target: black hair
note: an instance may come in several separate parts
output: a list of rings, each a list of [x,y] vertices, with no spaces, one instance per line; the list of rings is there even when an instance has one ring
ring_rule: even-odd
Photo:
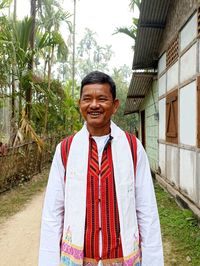
[[[92,84],[103,84],[108,83],[110,85],[110,89],[113,99],[113,101],[116,97],[116,87],[115,83],[112,78],[108,75],[102,72],[98,71],[93,71],[84,77],[81,83],[80,98],[82,95],[83,88],[85,85]]]

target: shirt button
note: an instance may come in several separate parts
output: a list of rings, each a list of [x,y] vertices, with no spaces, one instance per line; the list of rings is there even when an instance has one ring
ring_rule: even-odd
[[[101,229],[103,228],[99,227],[99,231],[103,230]]]

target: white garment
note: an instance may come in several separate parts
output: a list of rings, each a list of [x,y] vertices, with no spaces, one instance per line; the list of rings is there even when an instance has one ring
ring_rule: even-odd
[[[138,159],[137,163],[136,176],[135,193],[135,205],[138,225],[141,237],[142,259],[142,266],[163,266],[163,255],[159,221],[158,217],[157,208],[153,186],[150,171],[148,160],[145,152],[139,140],[137,140],[138,149],[137,150],[137,157]],[[64,169],[62,164],[60,148],[60,143],[57,147],[54,157],[50,173],[45,199],[41,230],[41,237],[39,257],[39,266],[59,266],[60,262],[60,239],[63,232],[65,198]],[[117,163],[122,164],[124,155],[122,151],[121,158],[121,163],[118,158]],[[113,163],[117,160],[113,151]],[[127,216],[131,215],[127,212],[126,211]],[[119,200],[119,205],[121,204],[121,200]],[[120,138],[116,141],[120,142]],[[133,168],[132,170],[132,177],[133,175]],[[130,238],[127,234],[126,237]],[[127,242],[125,237],[125,243]],[[114,135],[114,140],[116,139]],[[125,223],[127,224],[129,220]]]

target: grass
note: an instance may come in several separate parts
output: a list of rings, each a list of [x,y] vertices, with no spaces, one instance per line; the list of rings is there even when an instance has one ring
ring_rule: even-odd
[[[180,209],[173,198],[167,193],[157,184],[155,184],[155,188],[157,199],[159,211],[162,232],[164,243],[166,242],[170,243],[170,254],[166,254],[168,262],[170,266],[174,265],[181,266],[191,265],[194,266],[200,266],[200,228],[198,225],[198,219],[193,214],[190,210],[184,209],[185,210]]]
[[[29,181],[24,183],[22,183],[18,186],[0,195],[0,223],[4,222],[7,218],[13,215],[19,211],[23,209],[24,205],[28,203],[32,198],[32,197],[38,193],[43,191],[46,185],[48,176],[49,169],[44,169],[42,173],[35,176]]]

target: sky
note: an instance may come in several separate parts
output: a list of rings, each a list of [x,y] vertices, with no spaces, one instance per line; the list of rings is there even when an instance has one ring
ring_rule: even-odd
[[[106,45],[104,44],[112,45],[112,49],[115,54],[112,61],[113,66],[118,66],[126,64],[131,68],[132,63],[133,53],[131,46],[133,46],[133,40],[129,37],[124,34],[117,34],[113,35],[117,27],[127,26],[128,27],[132,25],[132,20],[133,14],[130,10],[129,5],[130,0],[123,0],[119,1],[113,0],[77,0],[77,12],[76,21],[77,31],[79,36],[77,38],[83,34],[85,27],[89,28],[97,33],[97,39],[100,45]]]
[[[112,35],[117,27],[121,27],[125,26],[128,27],[132,25],[133,10],[132,12],[129,7],[130,0],[77,0],[76,17],[76,44],[83,37],[85,28],[88,28],[97,33],[96,38],[100,45],[112,45],[112,50],[115,52],[110,63],[112,67],[119,67],[125,64],[131,69],[133,57],[133,52],[131,46],[133,46],[133,40],[129,37],[124,34],[119,33],[119,34]],[[21,17],[25,15],[29,14],[30,10],[29,5],[29,0],[17,0],[18,5],[17,12],[18,17]],[[73,0],[64,0],[63,7],[67,11],[73,14]],[[71,19],[73,20],[73,16]]]

